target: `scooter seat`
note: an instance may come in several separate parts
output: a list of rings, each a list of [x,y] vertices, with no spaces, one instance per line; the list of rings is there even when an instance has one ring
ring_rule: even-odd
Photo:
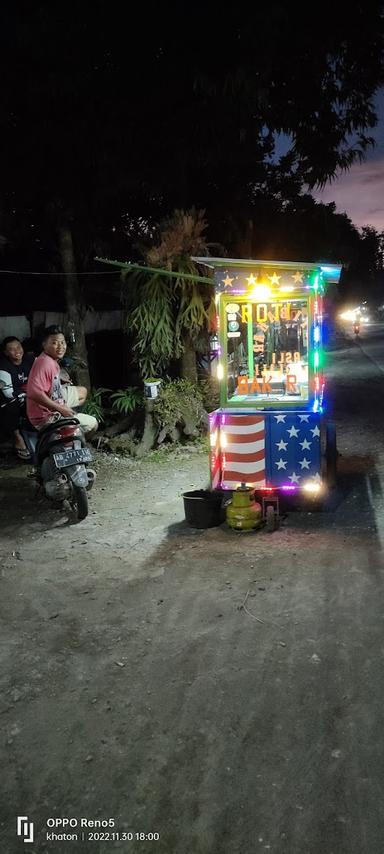
[[[80,426],[80,422],[74,417],[64,417],[56,420],[45,425],[38,430],[38,435],[36,448],[36,452],[38,455],[45,454],[50,444],[49,438],[51,434],[55,432],[55,430],[60,429],[65,426]]]
[[[52,422],[50,422],[39,428],[38,432],[40,436],[44,435],[45,436],[59,427],[70,425],[81,425],[78,419],[74,417],[62,417]]]

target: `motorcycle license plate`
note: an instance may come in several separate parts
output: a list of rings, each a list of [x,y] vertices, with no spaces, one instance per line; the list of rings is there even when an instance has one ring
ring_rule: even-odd
[[[76,464],[88,462],[92,460],[92,456],[90,450],[86,448],[82,448],[78,449],[72,449],[53,454],[54,460],[58,468],[61,468]]]

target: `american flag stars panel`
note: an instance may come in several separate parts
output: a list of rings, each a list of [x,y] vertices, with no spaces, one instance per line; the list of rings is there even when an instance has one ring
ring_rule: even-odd
[[[310,413],[285,414],[268,414],[269,429],[267,431],[268,436],[267,449],[267,472],[266,481],[272,485],[288,485],[299,486],[306,480],[319,477],[321,461],[320,432],[320,416]]]

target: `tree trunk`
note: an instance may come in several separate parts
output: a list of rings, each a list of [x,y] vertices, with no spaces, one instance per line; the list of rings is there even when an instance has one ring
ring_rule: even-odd
[[[154,447],[159,428],[156,425],[153,413],[153,400],[149,399],[145,399],[145,419],[143,435],[141,440],[135,450],[135,456],[140,458],[150,451]]]
[[[192,339],[187,330],[183,331],[183,344],[184,350],[181,359],[181,377],[195,383],[197,382],[197,376],[196,353]]]
[[[65,287],[68,327],[66,334],[70,348],[70,355],[74,357],[75,363],[75,370],[78,384],[90,389],[90,378],[88,364],[88,359],[83,320],[85,309],[82,296],[78,282],[71,229],[67,223],[59,228],[59,241],[62,266],[65,277]]]

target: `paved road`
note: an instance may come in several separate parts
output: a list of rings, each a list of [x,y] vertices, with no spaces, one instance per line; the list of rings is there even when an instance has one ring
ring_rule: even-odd
[[[379,370],[384,373],[384,348],[383,344],[384,334],[384,322],[372,322],[368,324],[361,324],[358,338],[351,332],[349,327],[345,328],[346,335],[350,340],[354,340],[368,358],[373,360]]]

